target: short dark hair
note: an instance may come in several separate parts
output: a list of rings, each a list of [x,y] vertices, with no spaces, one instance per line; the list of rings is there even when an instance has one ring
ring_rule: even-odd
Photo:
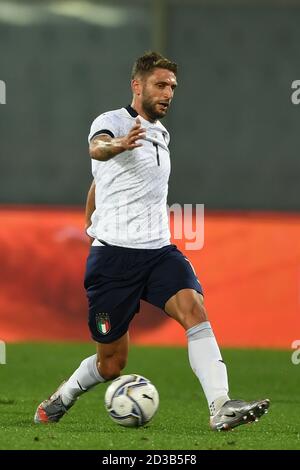
[[[142,77],[147,75],[151,73],[155,68],[159,68],[166,69],[172,71],[177,76],[177,68],[178,68],[177,64],[171,61],[160,54],[153,51],[149,51],[142,56],[137,59],[134,64],[132,70],[131,78],[134,79],[138,75],[142,76]]]

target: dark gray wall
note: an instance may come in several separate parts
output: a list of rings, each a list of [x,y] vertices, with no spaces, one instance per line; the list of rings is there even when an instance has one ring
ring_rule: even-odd
[[[179,85],[167,123],[170,131],[173,166],[170,187],[169,203],[204,203],[211,208],[300,209],[299,184],[300,179],[299,138],[300,106],[293,106],[290,99],[292,81],[300,78],[300,55],[298,49],[300,42],[300,7],[223,6],[208,7],[175,2],[167,11],[167,54],[180,64]],[[1,18],[1,4],[0,0],[0,79],[7,83],[7,105],[0,105],[0,203],[17,203],[83,204],[90,181],[90,164],[87,152],[87,134],[92,119],[101,112],[122,106],[130,101],[129,76],[133,60],[151,46],[153,21],[151,8],[147,2],[134,5],[125,21],[116,27],[106,27],[71,18],[43,13],[42,19],[27,25],[16,25]]]
[[[300,176],[299,139],[300,106],[293,106],[290,99],[292,81],[300,77],[300,9],[276,7],[235,7],[199,8],[191,6],[185,9],[179,7],[171,9],[170,54],[178,58],[180,65],[180,85],[170,123],[173,133],[172,150],[177,163],[173,167],[170,197],[188,202],[203,202],[210,207],[231,208],[300,209]]]
[[[102,112],[126,105],[131,101],[130,76],[132,63],[137,56],[142,54],[149,45],[149,17],[147,8],[139,7],[117,27],[102,27],[77,20],[45,14],[39,23],[25,26],[15,26],[1,21],[1,5],[0,1],[0,79],[7,83],[7,104],[0,106],[0,172],[1,176],[0,203],[82,204],[85,200],[87,189],[91,182],[90,159],[88,155],[87,138],[91,121]]]

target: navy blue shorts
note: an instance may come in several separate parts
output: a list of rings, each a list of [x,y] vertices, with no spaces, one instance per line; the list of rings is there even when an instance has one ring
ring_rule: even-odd
[[[164,310],[166,302],[181,289],[188,288],[193,289],[202,294],[202,288],[190,263],[184,255],[179,251],[175,245],[171,245],[158,249],[136,249],[110,246],[92,246],[88,259],[84,283],[89,303],[89,326],[93,340],[102,343],[110,343],[118,339],[126,333],[135,314],[139,311],[141,299],[146,301]]]

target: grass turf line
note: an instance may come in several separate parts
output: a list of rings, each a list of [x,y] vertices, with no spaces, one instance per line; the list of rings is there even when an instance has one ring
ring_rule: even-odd
[[[300,366],[291,364],[291,351],[253,350],[224,350],[223,354],[229,373],[231,397],[249,400],[267,397],[271,399],[270,412],[257,423],[240,427],[229,433],[214,433],[209,429],[207,405],[201,388],[189,365],[186,349],[180,348],[131,347],[128,365],[123,373],[138,373],[147,377],[156,385],[160,395],[160,405],[158,413],[147,426],[136,429],[123,428],[114,423],[105,411],[103,399],[107,384],[99,385],[82,397],[59,424],[40,426],[33,424],[33,417],[37,404],[54,391],[59,383],[70,375],[84,358],[94,353],[93,344],[16,344],[7,346],[7,364],[0,366],[1,387],[0,394],[0,449],[78,449],[145,450],[244,449],[300,449],[300,413],[299,382]]]

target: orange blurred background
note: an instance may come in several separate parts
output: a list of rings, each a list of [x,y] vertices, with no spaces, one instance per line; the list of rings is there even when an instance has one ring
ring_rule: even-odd
[[[190,259],[204,288],[206,306],[218,340],[222,346],[243,347],[265,347],[290,349],[292,341],[300,335],[300,215],[250,212],[224,213],[205,213],[205,244],[201,251],[185,251],[185,239],[175,243]],[[51,341],[89,341],[89,333],[87,325],[87,303],[83,286],[83,279],[89,244],[83,230],[84,216],[82,209],[50,208],[1,208],[0,215],[1,266],[0,303],[0,338],[5,341]],[[141,311],[135,318],[130,328],[131,339],[134,344],[185,345],[185,335],[182,328],[158,309],[142,301]]]

